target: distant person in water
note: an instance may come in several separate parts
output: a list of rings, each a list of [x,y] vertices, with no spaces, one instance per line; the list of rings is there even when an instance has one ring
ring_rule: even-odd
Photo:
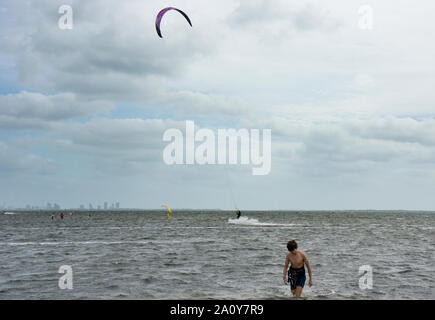
[[[54,214],[52,214],[51,217],[52,220],[54,220]]]
[[[64,214],[62,212],[60,215],[61,220],[62,219],[64,218]]]
[[[237,213],[237,219],[239,219],[242,214],[240,210],[238,210]]]
[[[287,248],[289,252],[287,253],[283,272],[283,276],[284,284],[287,285],[290,281],[290,288],[293,295],[300,298],[304,286],[306,281],[305,268],[306,264],[309,276],[309,281],[308,283],[311,288],[312,284],[312,272],[311,267],[306,254],[304,252],[297,250],[298,246],[295,240],[292,240],[287,243]],[[291,267],[288,269],[289,262]]]

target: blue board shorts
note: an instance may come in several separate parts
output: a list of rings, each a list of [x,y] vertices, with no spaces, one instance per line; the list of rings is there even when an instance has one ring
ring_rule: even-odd
[[[295,288],[299,286],[303,288],[305,284],[306,280],[305,269],[304,267],[296,269],[295,269],[291,267],[288,271],[288,281],[290,285],[292,291],[297,289]]]

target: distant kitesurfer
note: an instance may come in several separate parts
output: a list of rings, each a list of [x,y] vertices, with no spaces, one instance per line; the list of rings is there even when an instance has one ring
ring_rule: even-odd
[[[292,240],[287,243],[288,252],[286,256],[284,268],[283,272],[283,276],[284,284],[288,286],[288,282],[290,282],[291,293],[297,297],[300,297],[304,286],[306,281],[305,269],[305,265],[307,266],[309,277],[309,286],[312,287],[312,272],[311,267],[306,254],[304,252],[297,250],[298,245],[295,240]],[[286,273],[289,276],[287,281]],[[290,262],[290,268],[287,270],[289,264]]]
[[[240,210],[238,210],[237,213],[237,219],[239,219],[242,214]]]
[[[51,217],[52,220],[54,220],[54,214],[52,214]]]
[[[60,215],[61,220],[62,219],[64,218],[64,214],[62,212]]]

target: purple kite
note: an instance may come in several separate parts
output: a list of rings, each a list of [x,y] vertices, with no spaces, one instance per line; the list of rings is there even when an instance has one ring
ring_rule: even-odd
[[[160,38],[163,38],[161,33],[160,26],[161,22],[163,17],[166,13],[167,12],[171,10],[175,10],[182,14],[191,26],[192,26],[192,24],[188,16],[182,11],[176,8],[172,7],[169,7],[164,9],[159,12],[156,18],[156,31]]]

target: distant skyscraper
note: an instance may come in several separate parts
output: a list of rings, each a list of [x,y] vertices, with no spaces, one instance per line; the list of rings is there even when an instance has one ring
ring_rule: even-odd
[[[91,203],[89,203],[89,209],[92,210],[93,210],[93,207]]]
[[[60,210],[60,205],[56,203],[53,205],[53,209],[58,210]]]
[[[104,209],[107,210],[108,208],[108,203],[106,202],[104,202]]]
[[[48,210],[51,210],[52,208],[52,206],[50,202],[48,202],[46,207],[47,207]]]
[[[116,209],[119,209],[120,207],[120,203],[118,202],[116,202]]]

